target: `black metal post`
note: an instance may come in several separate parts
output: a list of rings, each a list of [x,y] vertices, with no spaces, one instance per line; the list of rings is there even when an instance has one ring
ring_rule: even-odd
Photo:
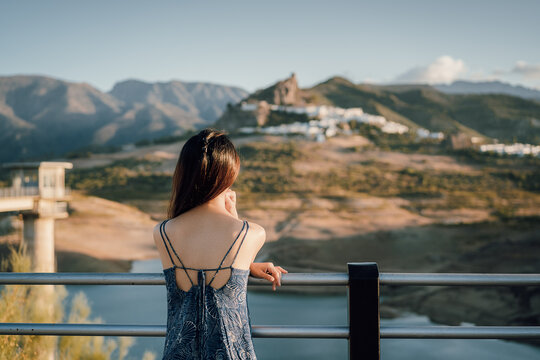
[[[349,285],[348,294],[349,310],[348,314],[349,318],[349,359],[356,360],[360,359],[365,360],[380,360],[380,325],[379,302],[379,275],[378,264],[369,262],[371,263],[348,263]]]

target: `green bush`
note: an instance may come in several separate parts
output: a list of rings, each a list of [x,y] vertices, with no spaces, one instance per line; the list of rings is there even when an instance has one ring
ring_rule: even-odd
[[[307,122],[311,119],[305,114],[301,114],[291,113],[283,111],[270,111],[267,121],[263,126],[277,126],[283,124],[291,124],[295,122]]]

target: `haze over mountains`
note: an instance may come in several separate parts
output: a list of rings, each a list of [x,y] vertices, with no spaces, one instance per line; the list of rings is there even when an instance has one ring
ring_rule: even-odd
[[[259,90],[250,95],[240,88],[206,83],[172,81],[168,82],[150,83],[137,80],[128,80],[117,83],[110,92],[105,93],[85,83],[74,83],[43,76],[22,76],[0,77],[0,162],[59,156],[69,151],[77,150],[90,145],[121,145],[141,140],[181,134],[185,131],[215,125],[232,130],[243,125],[243,118],[232,119],[231,107],[224,113],[228,103],[236,104],[243,100],[252,101],[264,100],[274,104],[278,98],[293,105],[309,103],[319,105],[325,104],[343,107],[362,107],[366,112],[384,116],[389,120],[413,127],[423,127],[433,131],[459,132],[496,138],[506,142],[517,141],[540,144],[540,91],[497,82],[481,83],[457,82],[450,85],[384,85],[355,84],[341,77],[335,77],[308,89],[297,88],[296,81],[281,81],[268,88]]]
[[[119,145],[140,140],[170,135],[180,134],[187,130],[203,127],[212,124],[221,114],[227,103],[236,103],[248,94],[241,88],[204,83],[186,83],[178,81],[172,81],[164,83],[147,83],[135,80],[129,80],[117,83],[109,93],[105,93],[85,83],[74,83],[43,76],[10,76],[0,78],[0,161],[10,161],[41,156],[57,156],[69,151],[93,144]]]
[[[528,88],[518,85],[512,85],[498,81],[476,82],[465,81],[459,80],[447,85],[445,84],[434,85],[433,87],[442,92],[450,94],[502,94],[520,97],[526,99],[533,99],[540,100],[540,91],[538,90]]]

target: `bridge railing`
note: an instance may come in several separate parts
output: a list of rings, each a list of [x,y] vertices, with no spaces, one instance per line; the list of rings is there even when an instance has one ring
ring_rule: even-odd
[[[36,196],[40,196],[44,198],[62,198],[67,197],[71,195],[71,188],[68,187],[40,188],[36,186],[23,186],[19,187],[4,187],[0,188],[0,198],[10,198],[21,197]]]
[[[259,338],[336,338],[349,339],[349,359],[380,359],[380,338],[465,339],[540,339],[540,326],[380,326],[379,299],[379,285],[406,285],[483,286],[540,286],[540,274],[483,274],[419,273],[379,273],[376,263],[348,263],[348,273],[292,273],[283,275],[282,286],[348,286],[348,326],[276,326],[256,325],[252,326],[252,336]],[[48,284],[79,285],[165,285],[163,273],[0,273],[0,284],[15,284],[38,285]],[[148,336],[157,337],[166,335],[166,325],[120,325],[92,324],[0,323],[0,335],[21,335]],[[249,285],[269,285],[265,280],[250,278]]]
[[[39,194],[39,188],[37,187],[31,186],[33,187],[14,187],[0,188],[0,198],[26,197],[29,196],[38,196]]]

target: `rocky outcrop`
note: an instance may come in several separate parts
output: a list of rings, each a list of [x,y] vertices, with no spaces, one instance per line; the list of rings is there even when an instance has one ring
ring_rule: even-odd
[[[247,98],[247,102],[265,101],[270,104],[281,105],[298,105],[302,104],[302,91],[299,89],[297,79],[295,73],[292,73],[290,77],[275,84],[265,89],[259,90]]]
[[[264,101],[262,101],[258,103],[257,111],[256,109],[255,114],[258,127],[259,126],[263,126],[267,123],[269,114],[270,114],[270,107],[268,103]]]
[[[445,142],[446,147],[453,150],[460,150],[470,148],[474,145],[473,144],[471,138],[471,137],[464,133],[456,133],[458,134],[453,134],[448,137]]]
[[[267,88],[259,90],[245,99],[244,102],[254,105],[248,110],[243,110],[240,104],[228,107],[220,119],[216,122],[214,126],[219,129],[230,131],[234,131],[242,127],[252,127],[263,126],[267,124],[271,111],[270,105],[297,106],[304,105],[303,94],[301,89],[299,89],[297,79],[295,73],[292,73],[290,77],[275,84]],[[250,109],[254,106],[254,110]]]
[[[297,81],[295,73],[293,73],[290,78],[279,82],[275,85],[273,103],[277,105],[295,105],[299,102],[300,98],[300,92]]]

